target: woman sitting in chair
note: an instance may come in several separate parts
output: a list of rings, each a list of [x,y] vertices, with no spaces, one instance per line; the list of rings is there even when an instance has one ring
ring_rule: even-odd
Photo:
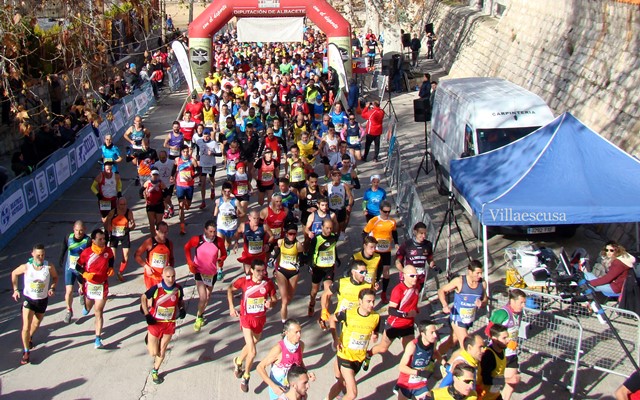
[[[608,297],[614,297],[621,293],[626,278],[630,271],[633,275],[633,268],[635,261],[635,257],[626,252],[624,247],[613,241],[608,241],[601,252],[603,266],[608,264],[608,269],[605,275],[598,278],[592,273],[585,273],[585,278],[592,287],[597,291]]]

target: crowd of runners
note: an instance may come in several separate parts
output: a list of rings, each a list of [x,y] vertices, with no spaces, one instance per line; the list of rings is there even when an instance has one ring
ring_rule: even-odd
[[[239,44],[230,33],[215,37],[214,67],[204,82],[204,93],[193,93],[180,118],[167,128],[168,133],[150,132],[139,115],[124,135],[128,147],[122,152],[109,135],[103,140],[103,167],[91,185],[103,226],[88,233],[80,220],[65,238],[56,269],[45,257],[45,245],[34,245],[31,258],[11,273],[14,300],[23,299],[22,364],[30,363],[34,335],[44,316],[49,298],[64,278],[66,324],[74,321],[74,295],[79,296],[82,316],[93,312],[95,324],[94,347],[103,348],[103,316],[112,278],[122,282],[142,274],[145,288],[141,288],[140,311],[148,326],[145,340],[153,360],[151,380],[158,385],[165,379],[159,371],[179,319],[186,319],[198,333],[206,323],[207,307],[216,283],[220,286],[226,273],[242,273],[226,288],[229,316],[239,319],[245,344],[233,361],[232,372],[239,381],[240,391],[248,392],[253,368],[268,386],[271,399],[302,399],[317,374],[335,374],[335,384],[328,390],[327,398],[355,399],[358,395],[356,374],[387,352],[394,339],[400,339],[405,351],[397,361],[399,376],[394,390],[401,399],[510,399],[519,379],[516,347],[519,323],[525,296],[520,290],[511,291],[508,304],[494,312],[486,332],[488,339],[468,332],[479,309],[486,305],[486,282],[482,281],[482,264],[473,260],[465,273],[440,289],[438,296],[444,312],[450,315],[452,334],[438,346],[441,329],[423,309],[420,297],[429,269],[435,269],[432,245],[427,239],[427,227],[421,221],[411,228],[410,238],[401,243],[388,197],[376,172],[361,181],[356,167],[367,161],[370,143],[377,143],[375,157],[368,162],[377,163],[379,140],[368,140],[377,122],[369,117],[380,105],[368,105],[360,113],[340,102],[336,71],[323,71],[322,59],[327,38],[309,27],[303,44]],[[333,364],[311,373],[305,366],[301,318],[318,318],[318,328],[326,331],[327,346],[332,341],[336,354]],[[145,204],[148,221],[136,221],[124,195],[118,165],[135,163],[140,197]],[[176,278],[176,252],[183,252],[198,295],[197,310],[188,316],[184,293]],[[256,366],[255,361],[267,318],[277,319],[271,309],[279,310],[282,338]],[[301,278],[311,280],[307,315],[290,317],[289,309]],[[182,250],[174,247],[167,224],[178,224],[180,235],[186,235],[187,220],[201,219],[202,233],[187,240]],[[338,245],[347,239],[347,228],[362,246],[338,252]],[[150,233],[132,250],[131,232],[144,226]],[[356,232],[350,222],[355,213],[361,213],[367,224]],[[152,149],[151,139],[162,141],[162,149]],[[355,198],[362,198],[362,210],[354,210]],[[391,276],[398,273],[399,283],[390,288]],[[199,189],[201,204],[191,207]],[[235,258],[241,267],[226,265]],[[362,154],[361,142],[366,137],[367,146]],[[446,299],[453,292],[453,304]]]

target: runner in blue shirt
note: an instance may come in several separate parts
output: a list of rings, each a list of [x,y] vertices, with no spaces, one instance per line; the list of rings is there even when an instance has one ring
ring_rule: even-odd
[[[363,196],[363,209],[365,216],[367,222],[375,216],[379,216],[380,212],[380,203],[385,200],[387,196],[386,192],[383,188],[379,187],[380,179],[379,175],[375,174],[370,177],[371,187],[367,189]]]

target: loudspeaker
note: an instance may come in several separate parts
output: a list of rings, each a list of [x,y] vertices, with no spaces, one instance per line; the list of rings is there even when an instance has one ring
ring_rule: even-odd
[[[434,34],[433,23],[429,23],[425,24],[425,35],[429,33]]]
[[[406,33],[402,35],[401,40],[403,47],[410,47],[411,37],[410,33]]]
[[[431,119],[431,107],[430,103],[429,98],[421,98],[413,100],[414,112],[414,122],[429,122]]]

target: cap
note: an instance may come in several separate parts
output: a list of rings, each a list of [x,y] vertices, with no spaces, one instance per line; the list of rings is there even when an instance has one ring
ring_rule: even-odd
[[[374,179],[378,179],[376,180],[380,181],[380,175],[376,174],[372,175],[370,178],[370,182],[373,182]]]
[[[154,175],[159,175],[160,173],[158,169],[151,169],[151,174]]]
[[[270,148],[266,148],[263,152],[264,154],[269,153],[273,153],[273,150]]]
[[[245,167],[245,163],[244,162],[240,162],[236,164],[236,168],[242,168],[240,167],[244,168]]]
[[[191,95],[192,100],[193,99],[197,99],[197,95],[195,93]]]
[[[316,96],[317,101],[318,100],[321,100],[323,96],[319,94],[319,95]]]

